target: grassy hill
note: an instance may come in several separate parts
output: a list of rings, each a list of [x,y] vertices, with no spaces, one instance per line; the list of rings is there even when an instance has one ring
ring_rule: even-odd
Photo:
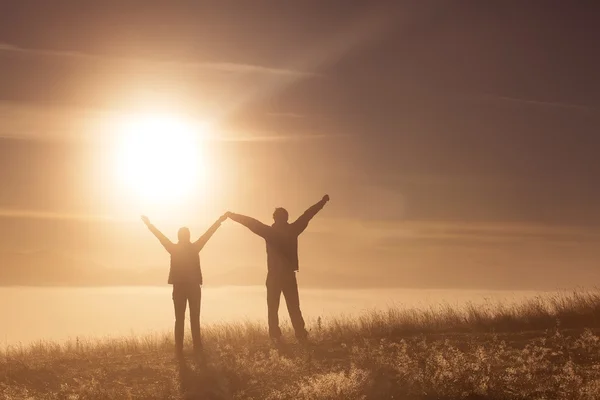
[[[287,330],[289,344],[276,348],[269,343],[265,327],[253,324],[208,326],[204,328],[205,353],[200,357],[187,356],[183,361],[175,359],[169,334],[93,342],[78,340],[64,344],[40,343],[27,347],[9,347],[0,353],[0,399],[7,399],[397,399],[600,399],[600,292],[586,292],[533,300],[511,307],[471,306],[466,309],[394,310],[371,313],[355,319],[318,321],[310,327],[313,344],[306,346],[297,345]]]

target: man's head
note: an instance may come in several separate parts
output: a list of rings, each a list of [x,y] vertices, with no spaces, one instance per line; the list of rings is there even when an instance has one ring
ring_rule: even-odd
[[[178,238],[179,242],[184,242],[182,243],[190,242],[190,232],[189,228],[185,227],[183,227],[179,229],[178,234]]]
[[[273,214],[273,218],[275,223],[287,223],[289,218],[289,215],[287,210],[283,208],[279,207],[280,208],[276,208]]]

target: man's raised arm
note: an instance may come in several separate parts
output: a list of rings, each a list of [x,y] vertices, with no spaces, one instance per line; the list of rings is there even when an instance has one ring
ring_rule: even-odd
[[[221,225],[221,223],[227,219],[227,215],[224,214],[194,243],[198,251],[202,250],[202,249],[215,232],[216,232]]]
[[[170,254],[174,246],[174,244],[161,232],[152,224],[147,216],[142,216],[141,218],[144,223],[148,228],[158,239],[165,249],[166,249]]]
[[[311,219],[321,210],[330,199],[328,195],[324,195],[322,200],[315,204],[309,208],[292,224],[297,234],[301,234],[306,228]]]
[[[253,218],[244,215],[228,212],[225,215],[232,220],[241,224],[245,226],[249,229],[254,233],[264,238],[268,236],[272,228]]]

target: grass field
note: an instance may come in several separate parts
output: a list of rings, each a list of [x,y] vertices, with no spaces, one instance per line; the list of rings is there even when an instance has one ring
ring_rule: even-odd
[[[558,296],[541,298],[508,307],[493,305],[468,307],[464,310],[443,307],[427,310],[393,310],[369,313],[357,319],[317,321],[310,326],[313,343],[307,347],[296,344],[289,329],[286,333],[289,344],[275,349],[270,343],[264,326],[249,324],[208,326],[203,329],[205,354],[198,358],[188,355],[184,361],[175,360],[170,334],[94,342],[76,341],[62,344],[40,343],[26,347],[8,347],[0,355],[0,399],[367,399],[600,399],[600,292],[578,292]]]

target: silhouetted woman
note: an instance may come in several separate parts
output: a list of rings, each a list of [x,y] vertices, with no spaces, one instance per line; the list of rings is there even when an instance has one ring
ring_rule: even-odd
[[[174,331],[176,351],[179,356],[183,354],[184,326],[186,307],[189,302],[190,314],[190,321],[194,350],[199,351],[202,347],[200,327],[201,285],[203,284],[199,253],[227,216],[222,216],[195,242],[190,242],[190,230],[186,227],[180,228],[178,232],[178,243],[173,243],[155,227],[146,216],[142,216],[142,220],[171,256],[168,283],[173,285],[172,297],[175,311],[175,326]]]

